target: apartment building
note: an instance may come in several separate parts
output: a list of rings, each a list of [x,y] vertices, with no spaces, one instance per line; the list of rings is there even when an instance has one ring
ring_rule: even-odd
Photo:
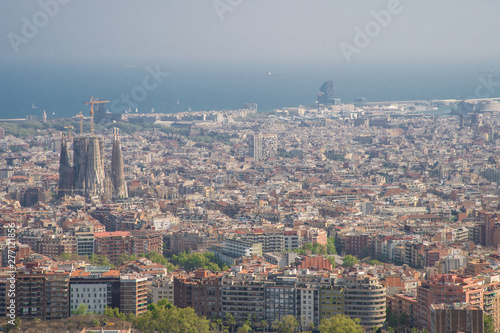
[[[38,253],[45,255],[50,257],[59,256],[63,253],[76,253],[77,248],[76,239],[73,237],[57,237],[54,235],[50,235],[52,236],[45,237],[37,243]]]
[[[69,299],[68,295],[69,283],[69,273],[65,272],[59,272],[47,271],[43,269],[34,268],[18,272],[16,278],[16,293],[17,315],[22,318],[29,319],[38,318],[44,320],[67,318],[69,315]]]
[[[483,310],[478,307],[474,307],[467,303],[454,303],[452,304],[433,304],[430,306],[431,320],[431,332],[436,333],[460,332],[471,333],[484,333]]]
[[[431,328],[431,315],[430,306],[433,304],[447,304],[467,302],[473,306],[483,308],[483,296],[484,280],[468,276],[462,276],[455,274],[444,274],[429,277],[427,281],[423,281],[417,290],[417,325],[430,330]]]
[[[72,312],[76,310],[80,304],[86,304],[89,311],[99,314],[103,314],[106,306],[113,308],[120,308],[120,272],[117,270],[111,270],[107,267],[91,266],[71,272],[70,283],[70,311]]]
[[[192,307],[198,315],[207,317],[208,318],[221,318],[221,282],[222,274],[218,273],[211,273],[201,268],[195,271],[194,273],[187,276],[174,277],[174,284],[173,288],[174,292],[174,300],[173,304],[181,308]]]
[[[114,262],[118,261],[121,254],[125,254],[130,255],[132,252],[132,243],[131,236],[130,232],[126,231],[118,231],[116,232],[102,232],[94,234],[95,243],[94,248],[95,253],[99,255],[105,255],[110,261]]]
[[[150,252],[154,252],[162,254],[163,252],[163,239],[162,235],[152,231],[140,230],[142,231],[132,231],[130,232],[132,239],[132,254],[136,254],[136,255]]]
[[[256,273],[248,272],[237,268],[232,273],[224,275],[221,280],[221,310],[223,318],[228,313],[232,314],[237,322],[241,324],[248,319],[249,314],[253,315],[258,322],[265,319],[265,303],[264,284],[267,276]]]
[[[344,276],[343,287],[344,285],[344,314],[352,318],[360,318],[362,326],[369,327],[382,327],[386,319],[386,290],[385,286],[381,284],[378,278],[362,272],[351,272]]]
[[[162,278],[157,278],[153,280],[151,284],[148,288],[148,303],[156,303],[163,299],[167,299],[169,303],[174,304],[174,275],[169,275]]]
[[[492,317],[494,324],[495,332],[500,332],[500,275],[492,275],[490,276],[485,276],[485,285],[483,295],[483,308],[484,314]]]
[[[408,315],[408,323],[410,327],[415,326],[417,317],[417,299],[415,296],[411,296],[403,294],[396,294],[392,295],[386,295],[387,308],[387,312],[392,315],[398,318],[404,313]]]
[[[233,237],[232,235],[229,237],[233,238],[237,237],[244,241],[252,243],[262,243],[262,253],[275,252],[282,252],[284,249],[284,235],[283,231],[279,230],[269,229],[255,229],[251,231],[238,231]]]
[[[300,248],[301,246],[300,238],[297,231],[296,230],[292,230],[288,231],[286,229],[283,233],[284,241],[284,250],[286,251]]]
[[[70,276],[69,272],[45,272],[46,281],[45,279],[46,305],[46,320],[66,318],[69,317],[69,286]]]
[[[322,286],[319,291],[320,315],[319,319],[320,323],[323,319],[329,318],[338,314],[344,314],[344,288],[340,286]]]
[[[147,294],[148,290],[147,286],[148,282],[146,277],[142,277],[131,275],[120,275],[120,311],[126,314],[132,314],[136,316],[146,312],[147,308]]]
[[[281,321],[286,315],[296,316],[297,312],[297,301],[296,276],[279,276],[265,282],[265,319],[268,323],[272,323],[276,321]]]

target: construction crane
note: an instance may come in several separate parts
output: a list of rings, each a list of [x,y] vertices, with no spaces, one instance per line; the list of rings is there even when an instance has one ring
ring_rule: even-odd
[[[83,133],[83,117],[84,117],[81,111],[80,112],[80,113],[76,115],[76,117],[80,118],[80,135],[84,134]]]
[[[109,101],[105,101],[101,100],[98,101],[93,99],[93,97],[92,96],[90,102],[83,102],[87,105],[90,105],[90,129],[91,135],[94,135],[94,114],[93,105],[96,104],[109,103]]]
[[[69,133],[69,142],[73,141],[72,140],[72,132],[73,126],[69,125],[71,126],[66,126],[63,128],[68,129]]]

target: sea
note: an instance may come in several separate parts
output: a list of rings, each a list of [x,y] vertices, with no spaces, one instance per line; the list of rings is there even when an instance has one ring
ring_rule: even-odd
[[[254,62],[225,64],[156,62],[95,64],[67,63],[0,63],[0,119],[24,118],[28,115],[40,115],[45,111],[49,117],[71,117],[79,113],[88,114],[90,108],[83,103],[92,97],[111,101],[105,106],[109,112],[118,113],[128,111],[143,113],[172,113],[184,111],[201,111],[239,109],[245,103],[257,103],[259,111],[269,111],[273,109],[315,104],[316,95],[324,81],[334,80],[336,89],[334,94],[344,102],[352,102],[357,98],[363,97],[368,101],[388,101],[496,97],[500,96],[500,84],[481,88],[492,74],[480,65],[444,64],[413,65],[404,63],[367,64],[357,65],[318,63],[306,61],[302,63],[258,63]],[[481,91],[481,96],[477,96],[477,91]]]

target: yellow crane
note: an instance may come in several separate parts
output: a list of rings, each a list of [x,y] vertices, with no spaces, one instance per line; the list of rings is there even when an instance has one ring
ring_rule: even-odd
[[[80,113],[75,116],[78,117],[80,120],[80,135],[84,134],[83,133],[83,118],[84,116],[83,115],[81,111]]]
[[[83,102],[87,105],[90,105],[90,129],[91,135],[94,135],[94,112],[93,108],[94,104],[98,104],[109,103],[109,101],[100,100],[98,101],[93,99],[93,97],[90,98],[92,99],[88,102]]]

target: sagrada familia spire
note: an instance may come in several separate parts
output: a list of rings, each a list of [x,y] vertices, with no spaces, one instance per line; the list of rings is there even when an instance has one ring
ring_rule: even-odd
[[[113,132],[114,134],[112,153],[111,170],[111,174],[113,182],[113,194],[117,197],[124,198],[128,197],[128,192],[124,176],[123,160],[122,158],[121,145],[118,128],[114,128]]]
[[[62,197],[66,195],[72,194],[71,193],[73,185],[73,170],[70,164],[69,154],[68,147],[68,142],[67,138],[65,134],[62,135],[61,146],[60,163],[59,172],[58,197]]]
[[[123,163],[118,129],[114,128],[114,133],[111,169],[106,172],[103,159],[104,155],[104,141],[102,137],[93,135],[74,138],[73,143],[73,168],[69,164],[68,143],[65,135],[63,137],[61,147],[61,152],[59,174],[59,197],[73,193],[82,195],[88,198],[94,198],[98,197],[102,200],[108,200],[112,196],[124,198],[129,196],[124,178]]]

